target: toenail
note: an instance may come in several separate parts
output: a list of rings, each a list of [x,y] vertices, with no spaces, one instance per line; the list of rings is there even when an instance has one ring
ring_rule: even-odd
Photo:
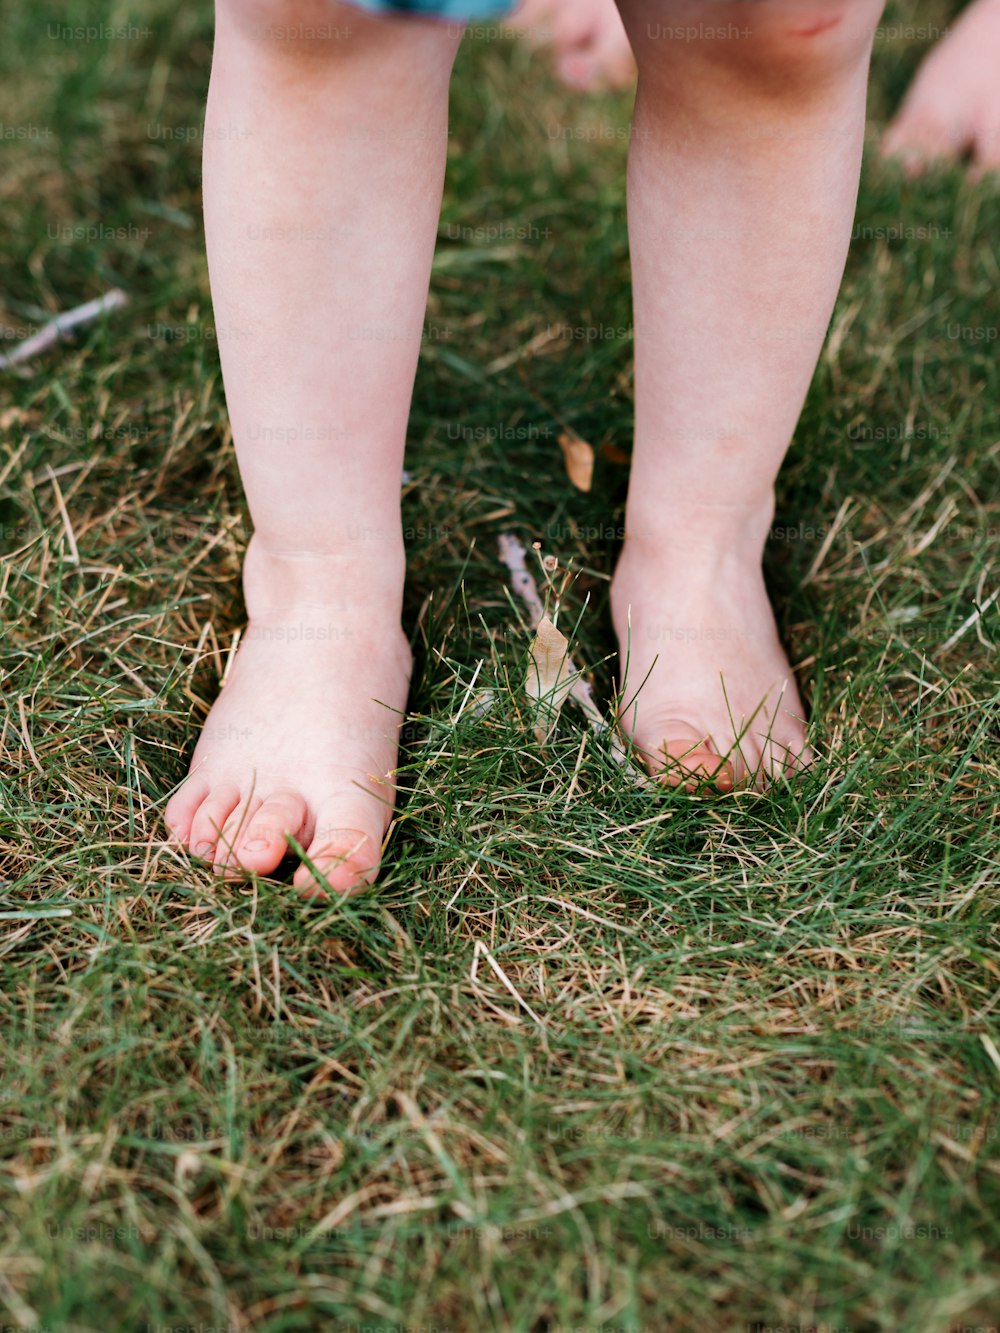
[[[245,843],[245,850],[250,851],[261,851],[266,849],[269,844],[269,839],[262,837],[258,837]]]
[[[195,855],[199,857],[207,857],[213,852],[213,843],[204,841],[197,844],[193,850]]]

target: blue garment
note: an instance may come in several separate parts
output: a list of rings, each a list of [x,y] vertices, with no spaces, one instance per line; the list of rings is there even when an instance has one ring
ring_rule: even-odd
[[[479,20],[498,17],[511,12],[518,0],[348,0],[354,5],[372,13],[399,15],[407,14],[454,21]]]

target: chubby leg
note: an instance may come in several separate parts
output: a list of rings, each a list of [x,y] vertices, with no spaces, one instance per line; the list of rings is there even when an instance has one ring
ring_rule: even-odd
[[[399,623],[405,562],[399,510],[402,457],[441,196],[446,151],[448,82],[460,35],[454,28],[414,19],[376,19],[329,0],[218,0],[216,40],[205,134],[205,215],[213,299],[235,448],[254,526],[243,575],[249,627],[195,752],[190,777],[170,802],[165,817],[174,836],[227,874],[274,871],[294,836],[334,888],[347,890],[374,878],[393,802],[399,724],[409,688],[410,652]],[[316,884],[304,863],[295,881],[308,890]]]
[[[761,573],[761,556],[774,511],[773,484],[798,419],[836,297],[848,246],[860,168],[868,62],[882,0],[717,0],[619,0],[640,71],[629,170],[629,223],[635,294],[635,441],[625,543],[612,587],[612,609],[627,674],[623,694],[624,721],[652,766],[673,782],[711,775],[722,789],[808,761],[803,709],[774,621]]]

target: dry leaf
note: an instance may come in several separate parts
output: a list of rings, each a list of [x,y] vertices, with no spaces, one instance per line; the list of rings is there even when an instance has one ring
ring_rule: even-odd
[[[627,465],[630,461],[630,455],[608,440],[600,445],[600,452],[602,456],[612,463],[619,465]]]
[[[545,743],[553,732],[562,706],[573,687],[575,674],[570,662],[568,641],[547,616],[539,622],[531,648],[532,663],[529,667],[526,682],[526,693],[537,705],[535,735],[539,743]]]
[[[563,452],[566,471],[571,483],[578,489],[584,492],[589,492],[592,484],[594,464],[594,452],[591,445],[577,436],[567,433],[562,433],[558,441]]]

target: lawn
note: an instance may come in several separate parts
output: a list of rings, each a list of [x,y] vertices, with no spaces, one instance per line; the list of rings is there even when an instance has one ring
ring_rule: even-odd
[[[302,902],[286,878],[226,886],[163,842],[162,807],[179,780],[243,624],[238,572],[248,529],[224,406],[199,215],[200,122],[211,54],[210,6],[9,0],[0,19],[0,351],[58,312],[120,287],[130,303],[0,382],[2,701],[0,944],[0,1326],[40,1330],[360,1330],[657,1333],[775,1327],[945,1332],[996,1327],[1000,1301],[1000,1158],[996,813],[1000,778],[995,554],[998,539],[1000,188],[947,172],[909,183],[869,153],[845,285],[780,489],[767,566],[781,624],[808,699],[819,762],[796,785],[717,798],[635,788],[571,704],[545,747],[535,741],[522,687],[530,629],[497,551],[506,531],[574,571],[561,616],[607,710],[615,676],[606,592],[622,519],[631,423],[630,303],[623,178],[630,96],[578,100],[554,86],[544,61],[482,32],[463,46],[456,74],[449,178],[409,443],[404,508],[411,562],[404,622],[418,655],[401,774],[403,794],[378,892],[348,901]],[[910,25],[944,24],[947,5],[890,10],[875,49],[871,145],[928,43]],[[596,448],[596,478],[586,495],[568,482],[557,437],[570,428]]]

